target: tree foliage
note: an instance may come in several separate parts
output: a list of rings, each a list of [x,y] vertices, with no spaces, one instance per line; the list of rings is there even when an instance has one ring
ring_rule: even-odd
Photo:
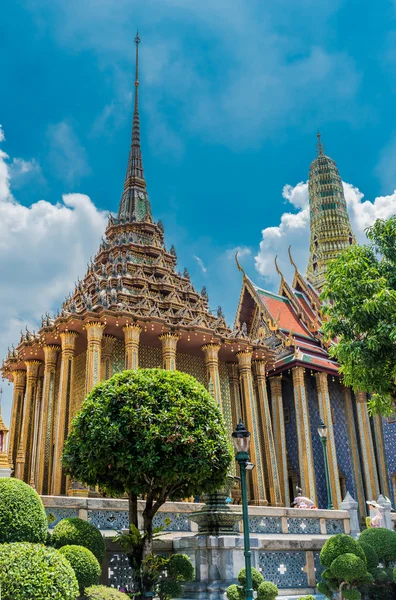
[[[325,310],[328,320],[324,323],[323,330],[329,339],[336,340],[336,344],[330,349],[330,353],[339,363],[345,384],[352,387],[355,391],[364,391],[371,394],[370,407],[373,411],[386,415],[395,408],[396,396],[396,215],[386,221],[379,219],[366,231],[370,244],[361,246],[353,245],[328,265],[327,282],[321,297],[326,303]]]

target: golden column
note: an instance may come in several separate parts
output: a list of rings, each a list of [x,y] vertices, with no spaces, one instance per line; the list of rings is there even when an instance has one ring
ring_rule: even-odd
[[[303,489],[303,494],[311,498],[316,506],[317,502],[316,486],[311,433],[309,410],[306,391],[305,382],[304,371],[303,367],[294,367],[292,371],[297,431],[301,489]]]
[[[327,427],[328,435],[328,459],[331,489],[334,509],[338,509],[339,505],[342,501],[340,484],[334,432],[328,384],[328,373],[320,372],[315,373],[318,401],[320,417]]]
[[[264,455],[266,463],[266,471],[268,476],[268,480],[270,503],[273,506],[284,506],[282,498],[277,462],[272,425],[272,422],[267,392],[265,362],[264,360],[254,360],[253,365],[257,386],[258,415],[261,426],[264,445]]]
[[[289,485],[288,478],[287,455],[286,434],[285,430],[283,401],[282,390],[282,380],[280,376],[276,376],[269,379],[271,391],[272,405],[272,420],[275,446],[282,497],[286,506],[290,506]]]
[[[39,432],[39,442],[37,459],[38,463],[37,490],[40,494],[44,494],[44,473],[45,467],[49,462],[50,453],[51,431],[52,413],[54,405],[55,381],[55,377],[58,353],[60,350],[60,345],[44,345],[44,375],[43,386],[42,407]]]
[[[363,479],[361,471],[361,465],[359,455],[357,436],[357,430],[355,422],[351,389],[344,387],[345,408],[348,433],[349,445],[351,453],[351,458],[353,477],[354,477],[356,501],[358,502],[358,508],[361,519],[366,515],[365,506],[366,508],[363,483]]]
[[[176,370],[176,353],[177,343],[179,339],[179,334],[169,332],[169,333],[160,334],[159,338],[162,344],[162,351],[163,369],[170,370]]]
[[[106,380],[112,377],[112,363],[114,343],[116,339],[114,336],[105,334],[103,337],[101,359],[101,380]]]
[[[30,486],[36,489],[37,481],[37,456],[40,436],[39,438],[40,417],[42,410],[43,379],[43,377],[39,375],[36,390],[33,413],[33,426],[31,448],[30,471],[30,477],[29,482]]]
[[[26,377],[26,388],[22,419],[18,449],[16,460],[16,471],[15,476],[27,482],[29,478],[29,468],[31,452],[31,444],[33,429],[33,411],[37,380],[39,368],[42,364],[40,360],[26,360],[25,363],[27,368]]]
[[[60,332],[62,354],[61,356],[60,379],[58,395],[54,417],[54,423],[56,430],[54,445],[54,454],[52,468],[52,476],[51,495],[60,495],[64,486],[61,461],[64,442],[67,433],[71,400],[71,392],[73,377],[75,346],[78,335],[75,331]]]
[[[123,330],[125,338],[125,370],[137,370],[139,366],[139,350],[140,336],[142,329],[139,325],[132,324],[124,327],[123,326]]]
[[[233,424],[234,429],[242,417],[242,412],[240,391],[238,363],[233,362],[229,362],[227,365],[229,381],[230,389],[231,403]]]
[[[378,472],[380,485],[380,492],[387,497],[391,496],[390,495],[388,477],[388,473],[386,456],[385,452],[383,432],[382,417],[377,414],[373,415],[374,433],[375,448],[377,457]]]
[[[100,322],[92,322],[85,325],[87,334],[87,345],[86,368],[86,393],[88,394],[96,384],[100,382],[101,360],[101,355],[103,331],[106,325]]]
[[[268,505],[268,501],[266,496],[263,457],[261,439],[257,409],[253,386],[252,367],[252,350],[241,351],[236,354],[238,361],[243,403],[245,425],[252,435],[252,442],[250,448],[250,454],[251,462],[255,464],[255,468],[251,471],[252,485],[252,496],[250,500],[250,504],[259,505]]]
[[[365,392],[355,392],[357,416],[358,426],[362,456],[363,469],[365,482],[366,494],[368,500],[374,500],[378,498],[379,492],[379,486],[377,468],[375,458],[373,441],[371,431],[370,421],[367,406],[367,396]]]
[[[220,345],[214,343],[210,343],[204,345],[201,347],[204,353],[205,357],[205,362],[207,373],[208,385],[211,381],[213,385],[213,394],[216,401],[222,411],[222,402],[220,382],[219,372],[218,365],[218,353],[220,349]]]
[[[21,421],[26,382],[26,371],[22,370],[16,370],[12,372],[14,385],[13,394],[9,442],[8,447],[8,457],[11,468],[15,468],[16,464],[16,456],[19,444],[19,433],[21,426]]]

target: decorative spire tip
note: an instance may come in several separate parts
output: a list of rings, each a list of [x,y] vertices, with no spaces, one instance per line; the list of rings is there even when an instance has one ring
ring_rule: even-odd
[[[318,128],[317,137],[317,145],[318,155],[324,154],[323,153],[324,147],[322,142],[321,139],[321,134],[319,129]]]
[[[136,44],[139,44],[141,40],[139,34],[138,30],[137,29],[136,35],[134,40]]]

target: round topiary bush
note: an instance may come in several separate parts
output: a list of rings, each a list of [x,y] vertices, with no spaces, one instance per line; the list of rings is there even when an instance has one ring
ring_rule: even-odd
[[[271,582],[265,581],[261,583],[257,591],[257,600],[276,600],[279,591],[277,586]]]
[[[73,570],[66,558],[53,548],[49,548],[39,544],[22,543],[0,544],[0,586],[2,600],[24,600],[28,599],[53,600],[74,600],[78,598],[79,592],[77,580]]]
[[[75,573],[79,585],[80,593],[83,593],[85,588],[99,583],[101,572],[101,567],[97,559],[90,550],[82,546],[72,545],[60,547],[59,551],[70,563]]]
[[[396,561],[396,532],[383,528],[369,528],[360,533],[359,542],[362,542],[372,547],[378,555],[379,561],[384,562],[387,567],[390,562]]]
[[[393,582],[393,578],[392,569],[380,568],[376,568],[371,571],[374,578],[374,582],[377,584],[381,585],[385,585]]]
[[[100,585],[97,586],[92,586],[85,589],[84,600],[127,600],[129,596],[112,588]]]
[[[173,580],[190,581],[194,580],[194,568],[190,560],[187,555],[179,554],[175,554],[170,557],[168,562],[167,569],[168,577]]]
[[[333,594],[330,588],[326,583],[321,581],[322,582],[318,582],[316,587],[319,592],[320,593],[329,598],[333,598]]]
[[[83,546],[91,551],[95,555],[101,566],[105,556],[106,548],[104,540],[99,530],[93,525],[77,517],[62,519],[55,527],[52,534],[52,543],[55,548],[60,548],[67,545],[72,545]]]
[[[262,574],[256,569],[253,566],[251,570],[252,574],[252,586],[253,590],[257,591],[260,585],[264,582],[264,578]],[[238,575],[238,580],[243,589],[245,589],[246,585],[246,571],[244,567],[243,569],[241,569]]]
[[[366,556],[367,568],[370,572],[378,566],[379,560],[378,556],[375,550],[368,544],[359,540],[359,544],[362,548]]]
[[[228,587],[226,591],[227,599],[230,600],[242,600],[245,596],[243,589],[243,588],[235,584],[233,584]]]
[[[315,600],[314,596],[310,595],[307,595],[305,596],[300,597],[296,600]]]
[[[10,478],[0,478],[0,543],[24,542],[39,543],[45,543],[47,538],[48,522],[43,504],[37,492],[30,486],[18,479]]]
[[[183,592],[183,587],[181,583],[177,581],[169,579],[165,579],[160,581],[159,585],[158,594],[160,600],[167,600],[173,598],[180,598]]]
[[[348,590],[343,590],[343,599],[348,600],[360,600],[362,597],[361,593],[358,590],[354,589],[346,589]]]
[[[367,572],[366,562],[354,554],[350,553],[346,553],[337,557],[332,563],[330,568],[335,577],[340,580],[350,583],[361,580]]]
[[[340,555],[348,553],[354,554],[366,562],[366,558],[364,552],[359,543],[350,536],[343,534],[337,534],[328,539],[325,543],[320,553],[320,561],[323,566],[330,567],[333,561]]]

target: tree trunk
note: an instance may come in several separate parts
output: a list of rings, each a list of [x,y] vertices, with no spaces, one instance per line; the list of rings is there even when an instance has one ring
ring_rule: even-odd
[[[153,511],[153,499],[151,494],[148,494],[146,500],[146,504],[145,508],[143,512],[144,534],[143,557],[143,561],[153,550],[153,520],[154,516],[158,509]]]
[[[138,527],[138,510],[137,495],[132,493],[128,493],[129,507],[129,526],[134,525],[137,529]]]

